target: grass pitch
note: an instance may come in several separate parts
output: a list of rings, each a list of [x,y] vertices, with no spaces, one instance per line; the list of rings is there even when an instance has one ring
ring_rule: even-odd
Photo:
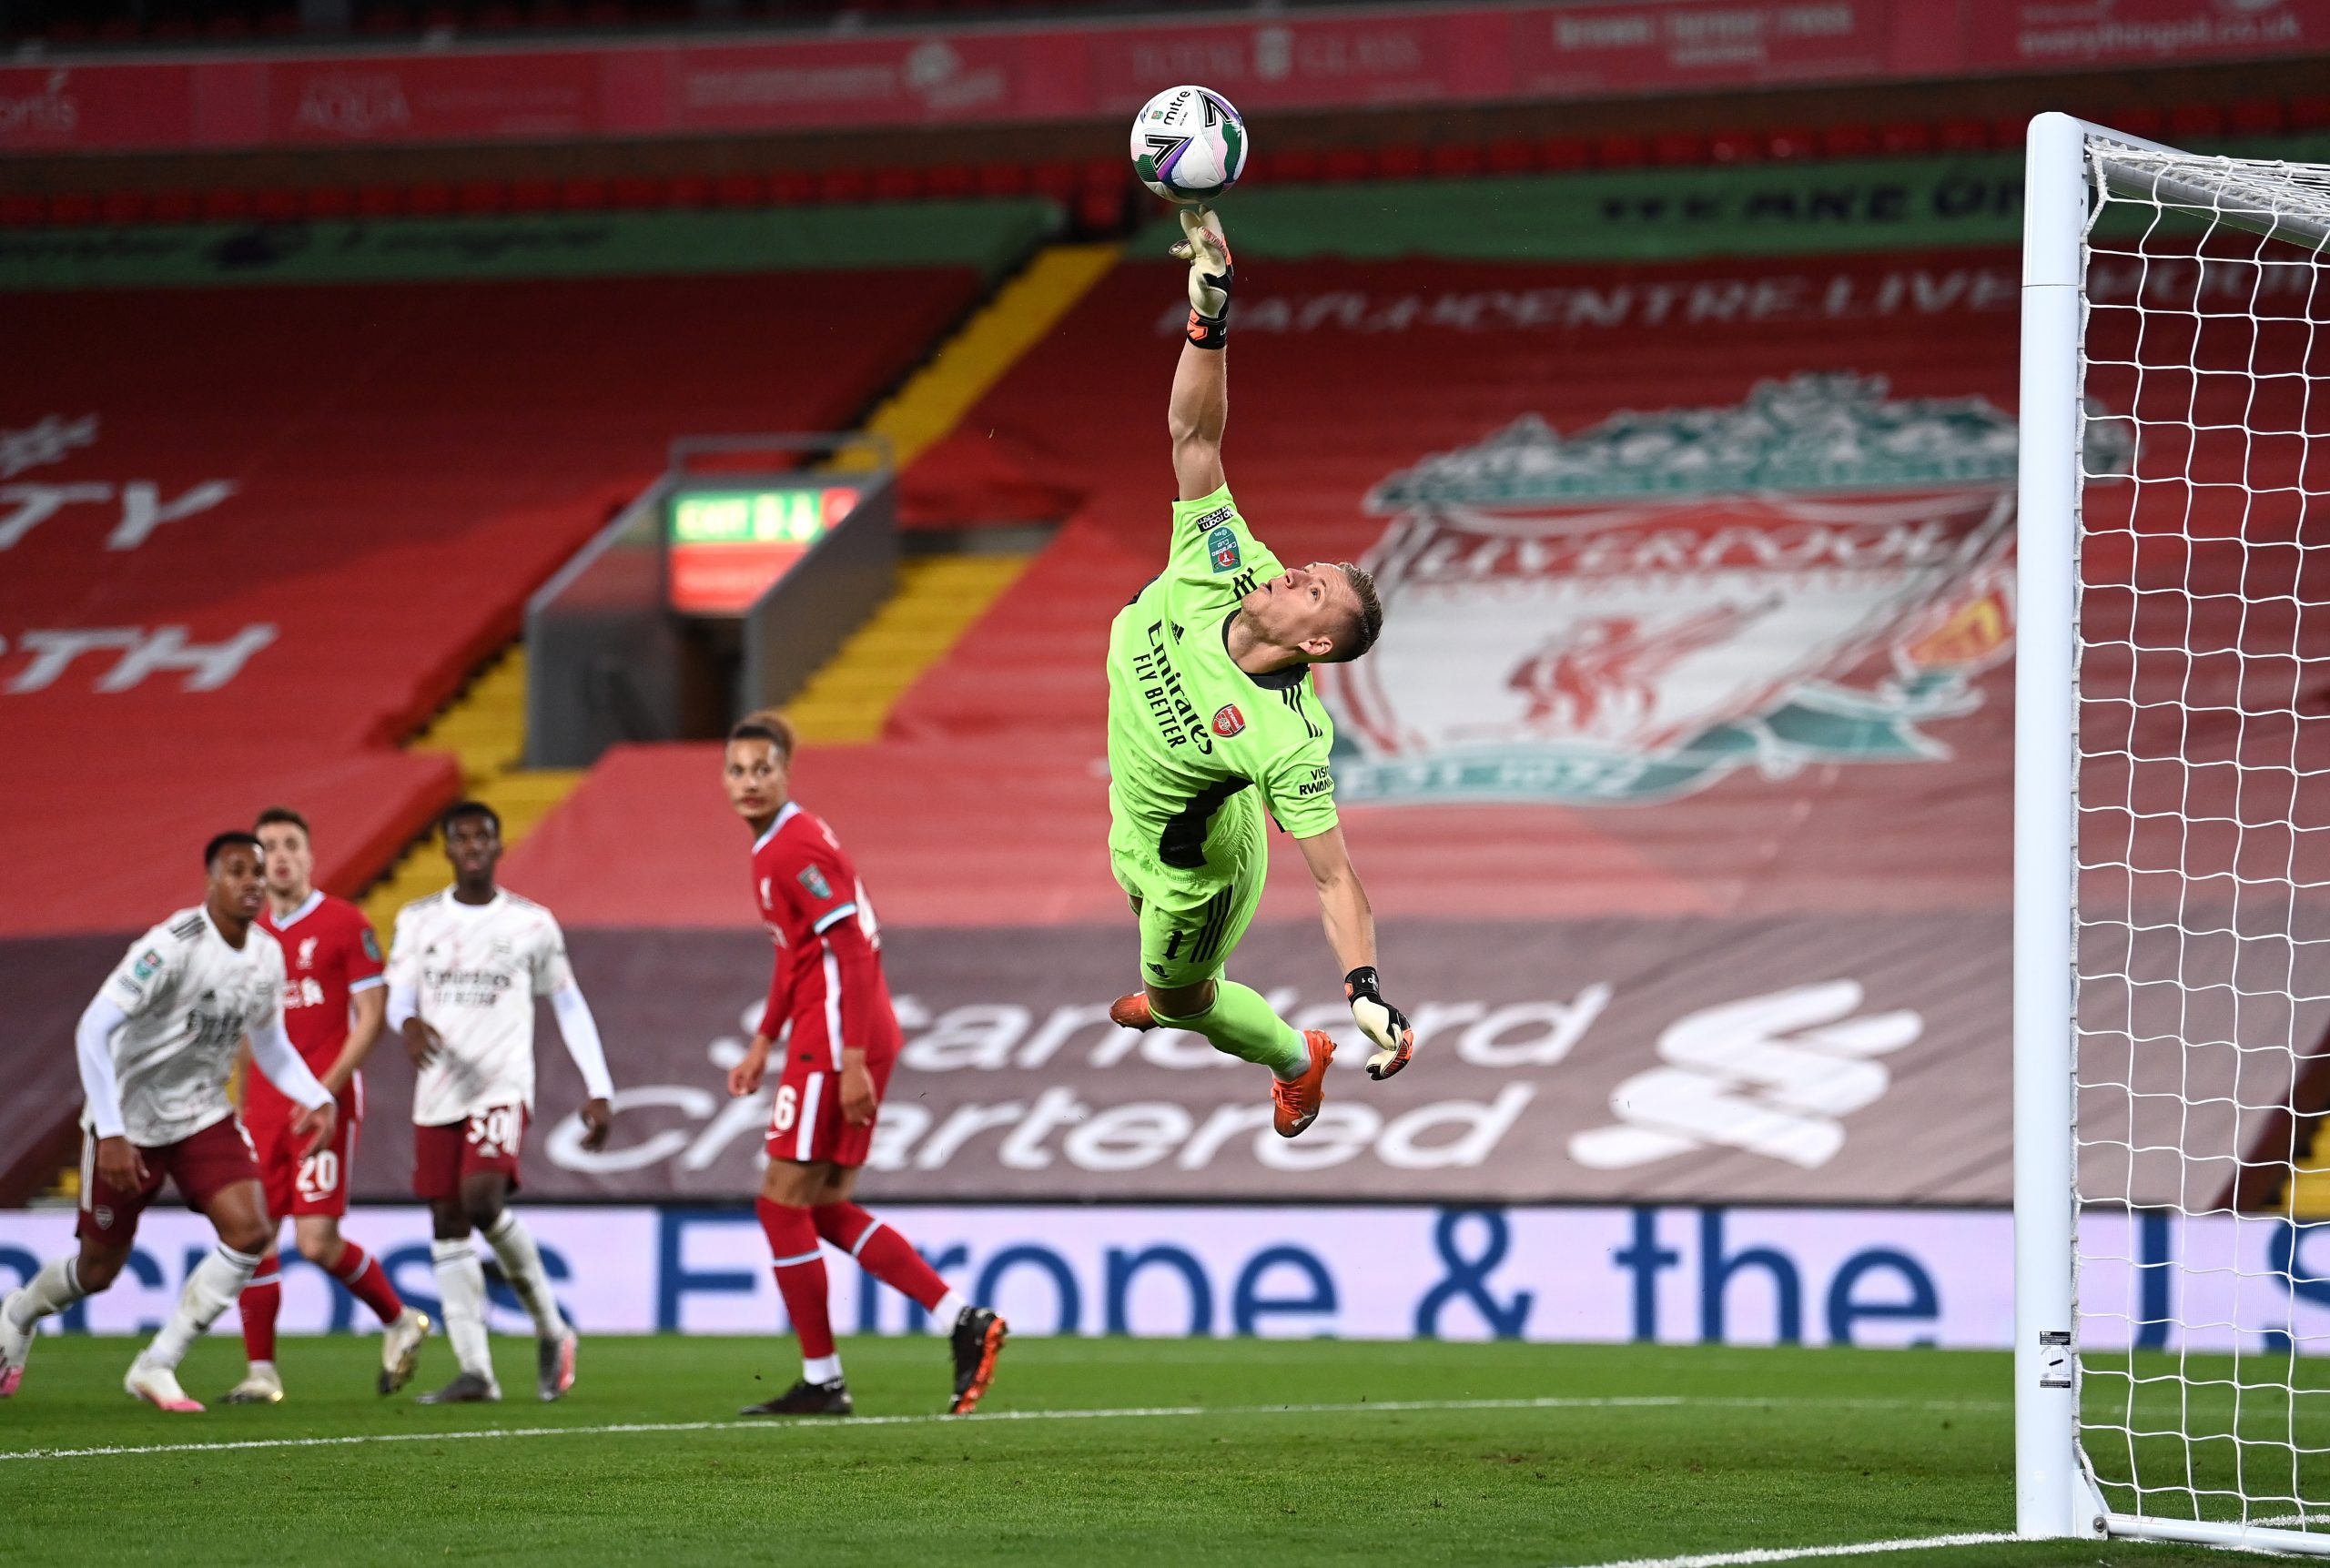
[[[783,1388],[798,1370],[789,1340],[586,1338],[576,1391],[556,1406],[533,1402],[531,1340],[497,1340],[504,1405],[429,1410],[371,1392],[374,1340],[286,1340],[286,1403],[167,1418],[120,1392],[130,1340],[43,1338],[20,1395],[0,1405],[0,1561],[127,1563],[499,1562],[1097,1564],[1585,1564],[2011,1529],[2011,1414],[2006,1356],[1954,1352],[1229,1340],[1020,1340],[1007,1351],[987,1412],[967,1421],[935,1417],[947,1381],[939,1340],[856,1340],[843,1346],[859,1419],[737,1424],[734,1408]],[[1938,1568],[1970,1563],[2224,1563],[2224,1554],[2142,1543],[1995,1543],[1817,1562]],[[196,1398],[212,1399],[240,1374],[239,1346],[215,1335],[190,1356],[182,1379]],[[450,1376],[450,1354],[432,1340],[415,1391]]]

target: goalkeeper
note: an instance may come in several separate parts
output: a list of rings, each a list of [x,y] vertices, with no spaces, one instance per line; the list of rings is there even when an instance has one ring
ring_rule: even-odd
[[[1178,488],[1168,564],[1113,621],[1109,656],[1111,865],[1140,920],[1141,990],[1119,999],[1110,1016],[1126,1028],[1176,1027],[1198,1032],[1220,1050],[1272,1071],[1275,1131],[1291,1138],[1316,1119],[1335,1043],[1324,1031],[1297,1032],[1253,989],[1223,977],[1224,966],[1259,905],[1268,867],[1266,809],[1295,840],[1312,873],[1356,1022],[1374,1047],[1367,1068],[1379,1080],[1402,1069],[1413,1050],[1408,1021],[1380,996],[1372,914],[1339,827],[1329,762],[1333,728],[1312,685],[1311,664],[1357,659],[1376,642],[1383,613],[1370,574],[1347,561],[1284,567],[1249,531],[1224,481],[1220,450],[1226,420],[1226,339],[1233,267],[1215,214],[1183,207],[1177,257],[1188,260],[1190,312],[1170,394],[1169,422]]]

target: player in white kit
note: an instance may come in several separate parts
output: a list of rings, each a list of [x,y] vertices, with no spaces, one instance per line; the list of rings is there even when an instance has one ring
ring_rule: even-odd
[[[506,1201],[519,1183],[520,1152],[535,1097],[534,998],[547,996],[590,1098],[582,1111],[586,1150],[603,1148],[611,1127],[613,1089],[594,1019],[569,966],[562,935],[549,910],[496,886],[494,874],[501,851],[498,815],[481,803],[464,801],[448,809],[440,822],[456,879],[451,887],[406,905],[397,916],[388,968],[388,1027],[401,1035],[415,1067],[415,1193],[431,1206],[434,1262],[447,1333],[461,1370],[451,1382],[421,1399],[424,1403],[491,1401],[501,1397],[488,1350],[485,1275],[469,1238],[483,1231],[507,1278],[534,1320],[538,1334],[538,1396],[546,1402],[562,1397],[574,1381],[577,1337],[561,1312],[535,1243]]]
[[[219,1244],[189,1272],[176,1309],[125,1378],[126,1391],[167,1411],[200,1411],[177,1380],[176,1369],[193,1342],[240,1293],[270,1244],[276,1225],[266,1210],[260,1169],[224,1087],[240,1042],[248,1032],[258,1069],[300,1109],[293,1128],[304,1149],[331,1138],[336,1106],[288,1037],[282,1014],[287,969],[277,940],[255,924],[263,898],[263,853],[254,835],[236,831],[216,835],[203,852],[208,878],[204,904],[177,912],[133,944],[79,1020],[76,1047],[86,1097],[78,1254],[51,1261],[0,1303],[0,1398],[16,1391],[38,1320],[109,1287],[128,1259],[139,1214],[158,1194],[166,1175],[216,1229]]]

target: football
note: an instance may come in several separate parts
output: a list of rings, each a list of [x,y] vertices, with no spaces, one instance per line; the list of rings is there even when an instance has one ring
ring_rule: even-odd
[[[1138,178],[1158,196],[1180,205],[1211,201],[1233,185],[1242,172],[1250,150],[1247,131],[1238,112],[1221,95],[1201,86],[1185,85],[1162,91],[1145,103],[1131,128],[1130,146]]]

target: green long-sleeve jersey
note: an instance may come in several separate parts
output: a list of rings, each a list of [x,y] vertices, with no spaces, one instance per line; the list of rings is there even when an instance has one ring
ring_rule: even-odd
[[[1253,536],[1225,485],[1204,498],[1175,502],[1170,561],[1112,622],[1109,658],[1111,845],[1117,854],[1134,854],[1202,884],[1227,880],[1241,850],[1216,829],[1224,803],[1251,786],[1285,831],[1300,838],[1333,829],[1338,820],[1329,761],[1333,730],[1304,664],[1257,676],[1239,669],[1227,652],[1226,635],[1242,597],[1284,568]]]

